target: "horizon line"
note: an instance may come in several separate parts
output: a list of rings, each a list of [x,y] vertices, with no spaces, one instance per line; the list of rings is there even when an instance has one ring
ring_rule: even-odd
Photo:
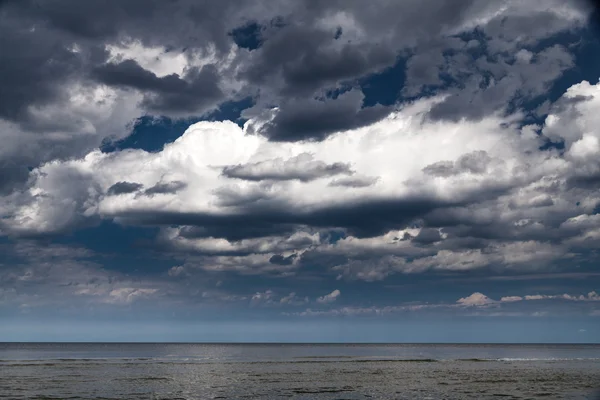
[[[246,342],[240,341],[219,342],[217,341],[199,341],[195,342],[191,341],[92,341],[0,341],[0,345],[7,344],[163,344],[196,345],[600,345],[600,341],[596,342],[373,342],[369,341],[359,342],[306,342],[250,341]]]

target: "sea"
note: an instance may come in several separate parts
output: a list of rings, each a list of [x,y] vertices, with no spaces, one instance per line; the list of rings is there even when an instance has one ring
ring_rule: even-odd
[[[0,399],[236,399],[575,399],[600,399],[600,345],[410,344],[209,344],[93,343],[0,343]]]

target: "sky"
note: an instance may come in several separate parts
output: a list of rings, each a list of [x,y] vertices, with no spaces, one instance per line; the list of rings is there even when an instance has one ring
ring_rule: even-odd
[[[401,1],[317,0],[248,1],[136,0],[4,0],[0,2],[0,332],[0,341],[8,341],[477,342],[600,342],[600,14],[590,0],[405,0]]]

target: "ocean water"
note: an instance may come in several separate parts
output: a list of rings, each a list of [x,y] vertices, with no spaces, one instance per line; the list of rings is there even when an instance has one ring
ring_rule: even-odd
[[[62,344],[0,343],[0,398],[7,399],[287,399],[536,399],[600,399],[600,345],[453,345],[391,344],[387,345],[335,344],[102,344]]]

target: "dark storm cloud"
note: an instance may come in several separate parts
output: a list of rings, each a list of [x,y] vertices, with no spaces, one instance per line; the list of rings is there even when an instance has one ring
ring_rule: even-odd
[[[438,229],[428,228],[422,228],[419,233],[413,240],[415,242],[421,244],[426,244],[424,245],[435,243],[443,239]]]
[[[148,45],[165,45],[200,48],[214,44],[218,50],[226,50],[229,42],[225,26],[229,21],[228,16],[234,3],[229,1],[211,2],[202,2],[187,0],[164,1],[160,0],[130,0],[114,1],[90,0],[83,2],[75,0],[50,0],[42,2],[32,0],[12,1],[8,5],[16,9],[15,15],[33,18],[56,30],[85,40],[107,42],[124,39],[138,39]]]
[[[356,128],[370,124],[383,118],[391,112],[392,108],[379,105],[363,108],[362,103],[365,96],[358,90],[354,90],[340,95],[335,99],[326,99],[322,100],[314,99],[289,101],[283,104],[276,113],[274,118],[261,127],[258,132],[266,136],[272,141],[323,140],[332,133]]]
[[[83,79],[92,69],[97,68],[106,60],[107,54],[103,47],[107,44],[118,43],[122,40],[138,40],[147,45],[172,46],[200,49],[216,44],[218,49],[225,49],[229,41],[225,28],[228,4],[219,1],[219,6],[185,1],[172,2],[133,0],[115,1],[95,1],[53,0],[41,2],[24,0],[8,2],[0,9],[0,47],[3,51],[2,64],[0,106],[0,116],[19,122],[28,120],[27,108],[62,101],[65,94],[65,83],[77,79]],[[161,85],[130,64],[119,67],[107,65],[104,77],[112,73],[113,80],[132,81],[131,85],[142,89],[146,82],[152,91]],[[190,88],[181,84],[171,90],[182,89],[185,97],[192,98],[187,92],[198,91],[208,93],[213,100],[216,94],[213,87],[207,86],[215,76],[214,72],[196,73]],[[177,110],[176,103],[172,108],[167,107],[172,101],[163,104],[150,102],[157,109],[159,104],[168,111]],[[176,79],[168,78],[160,88],[168,87]],[[222,15],[221,19],[215,19],[215,15]],[[210,9],[211,17],[205,12]],[[121,73],[120,78],[113,75]]]
[[[153,73],[142,68],[136,61],[130,59],[117,63],[109,63],[96,68],[94,74],[99,81],[108,85],[125,86],[143,90],[149,90],[159,92],[170,92],[180,90],[186,87],[187,83],[176,74],[173,74],[159,78]]]
[[[256,39],[260,29],[260,47],[255,43],[254,49],[239,70],[238,77],[248,82],[250,87],[260,87],[261,99],[259,103],[266,107],[275,104],[279,109],[277,116],[265,126],[261,132],[273,140],[290,141],[309,139],[321,140],[332,132],[360,127],[382,118],[388,111],[382,107],[364,108],[357,92],[351,91],[352,95],[342,96],[336,100],[314,100],[332,91],[356,86],[358,81],[394,65],[400,56],[408,53],[416,46],[430,47],[429,42],[434,42],[439,47],[441,33],[451,29],[468,20],[470,16],[484,12],[488,5],[471,1],[450,2],[410,0],[396,3],[374,2],[367,8],[360,2],[320,2],[296,3],[291,12],[285,13],[281,24],[274,29],[266,24],[261,29],[253,24],[247,25],[252,38]],[[358,38],[352,28],[322,24],[337,13],[347,15],[359,32]],[[451,39],[460,44],[459,39]]]
[[[231,221],[216,221],[200,226],[185,226],[180,229],[178,235],[183,238],[191,239],[217,237],[226,239],[230,241],[237,241],[245,239],[252,239],[271,236],[283,236],[293,234],[298,227],[292,224],[282,224],[274,225],[269,222],[252,221],[252,224],[240,224],[235,219]]]
[[[455,206],[459,203],[439,201],[427,198],[412,198],[396,200],[375,200],[352,204],[343,204],[326,207],[312,211],[296,211],[284,204],[248,204],[243,214],[217,215],[211,214],[189,213],[154,212],[150,213],[134,211],[115,215],[121,222],[148,225],[181,225],[201,227],[209,232],[214,233],[227,227],[234,229],[245,225],[244,231],[253,232],[258,229],[266,235],[272,228],[273,232],[280,232],[282,227],[295,226],[310,226],[318,228],[345,228],[348,233],[358,237],[369,237],[379,235],[401,226],[405,226],[435,209],[442,209],[446,207]]]
[[[590,165],[586,168],[586,171],[579,172],[574,175],[567,180],[567,186],[572,189],[573,188],[579,188],[591,190],[597,189],[600,185],[600,164]]]
[[[43,25],[35,25],[35,21],[28,18],[21,20],[17,18],[6,8],[11,8],[14,3],[10,3],[0,10],[0,46],[3,50],[0,56],[2,67],[0,75],[0,86],[2,90],[0,97],[0,117],[19,123],[28,123],[36,127],[27,107],[38,106],[54,102],[62,102],[63,87],[72,77],[80,75],[88,62],[102,61],[105,55],[101,49],[92,47],[78,53],[71,51],[68,44],[63,43],[64,37],[60,34],[52,31]],[[37,126],[37,130],[44,130],[44,126]],[[34,25],[36,29],[31,31]]]
[[[380,46],[369,46],[362,44],[346,43],[339,50],[330,46],[335,40],[335,31],[324,31],[314,27],[290,25],[278,30],[267,39],[259,51],[253,54],[250,64],[242,71],[241,76],[253,84],[262,85],[272,80],[281,80],[280,93],[293,96],[303,96],[310,95],[328,86],[335,86],[338,82],[356,78],[390,65],[394,62],[396,55],[394,49]]]
[[[213,106],[225,98],[219,86],[220,77],[216,68],[212,65],[208,65],[201,68],[190,68],[183,77],[173,74],[162,77],[158,77],[153,73],[143,68],[134,60],[126,60],[119,63],[109,63],[96,68],[93,73],[97,80],[110,86],[135,88],[145,93],[142,105],[145,109],[163,114],[171,115],[194,112],[202,114],[205,107]]]
[[[122,181],[116,183],[110,187],[107,191],[107,195],[115,195],[126,194],[136,192],[141,189],[143,185],[139,183]]]
[[[435,209],[423,216],[422,221],[427,226],[443,228],[443,232],[448,237],[440,244],[440,248],[453,249],[470,248],[475,244],[482,247],[491,241],[507,243],[534,241],[557,245],[564,241],[582,234],[587,229],[591,229],[591,223],[568,223],[569,219],[586,214],[585,210],[578,209],[574,201],[571,207],[556,207],[552,197],[538,196],[532,202],[528,202],[526,206],[513,204],[512,200],[498,204],[493,201],[470,204],[466,206]],[[511,211],[507,215],[505,206]],[[564,197],[561,202],[565,202]]]
[[[204,53],[209,49],[215,49],[218,57],[222,57],[234,40],[243,47],[254,49],[249,57],[241,57],[237,62],[240,77],[256,90],[258,84],[268,98],[274,94],[311,99],[315,93],[337,87],[342,82],[350,82],[392,65],[399,53],[410,47],[439,41],[440,33],[457,26],[491,6],[471,1],[461,1],[458,5],[450,1],[408,1],[395,3],[375,2],[366,9],[361,2],[296,2],[268,8],[260,1],[241,5],[231,1],[214,2],[141,0],[101,1],[52,0],[41,2],[25,0],[6,2],[2,7],[1,36],[5,53],[12,56],[2,60],[3,72],[1,79],[0,115],[21,121],[28,106],[57,102],[65,93],[62,83],[86,76],[90,71],[100,69],[104,78],[122,85],[151,90],[143,104],[154,112],[172,113],[196,111],[223,98],[216,84],[220,78],[210,71],[199,71],[196,76],[156,78],[133,65],[102,65],[106,58],[105,45],[138,42],[146,46],[161,46],[167,49],[186,49],[193,53]],[[561,21],[544,22],[551,16],[541,13],[528,22],[511,17],[506,22],[491,24],[488,35],[495,35],[499,29],[506,36],[506,24],[522,38],[524,33],[536,38]],[[359,40],[337,25],[327,29],[317,22],[340,11],[346,12],[367,35]],[[436,66],[432,60],[426,68],[418,67],[422,54],[413,57],[410,70],[421,74]],[[360,125],[363,118],[354,118],[355,109],[349,109],[348,119]]]
[[[97,110],[82,110],[70,101],[75,97],[95,97],[97,87],[94,71],[103,71],[106,79],[110,74],[113,86],[135,88],[142,92],[145,111],[175,115],[195,113],[199,115],[222,100],[223,96],[219,87],[220,76],[211,65],[199,70],[191,69],[178,80],[172,76],[164,80],[129,64],[129,70],[110,64],[104,67],[109,55],[107,46],[136,44],[176,49],[187,48],[186,54],[203,55],[210,49],[218,57],[231,46],[231,38],[226,34],[236,17],[229,10],[231,3],[225,2],[168,1],[140,0],[106,1],[45,0],[4,1],[0,6],[0,125],[4,151],[0,152],[0,168],[3,176],[0,191],[9,192],[25,183],[27,169],[55,159],[80,157],[99,145],[105,137],[116,134],[124,135],[127,124],[141,116],[126,110],[101,110],[106,104],[103,99],[98,99]],[[85,98],[83,105],[91,106],[90,99]],[[107,113],[105,117],[95,112]]]

